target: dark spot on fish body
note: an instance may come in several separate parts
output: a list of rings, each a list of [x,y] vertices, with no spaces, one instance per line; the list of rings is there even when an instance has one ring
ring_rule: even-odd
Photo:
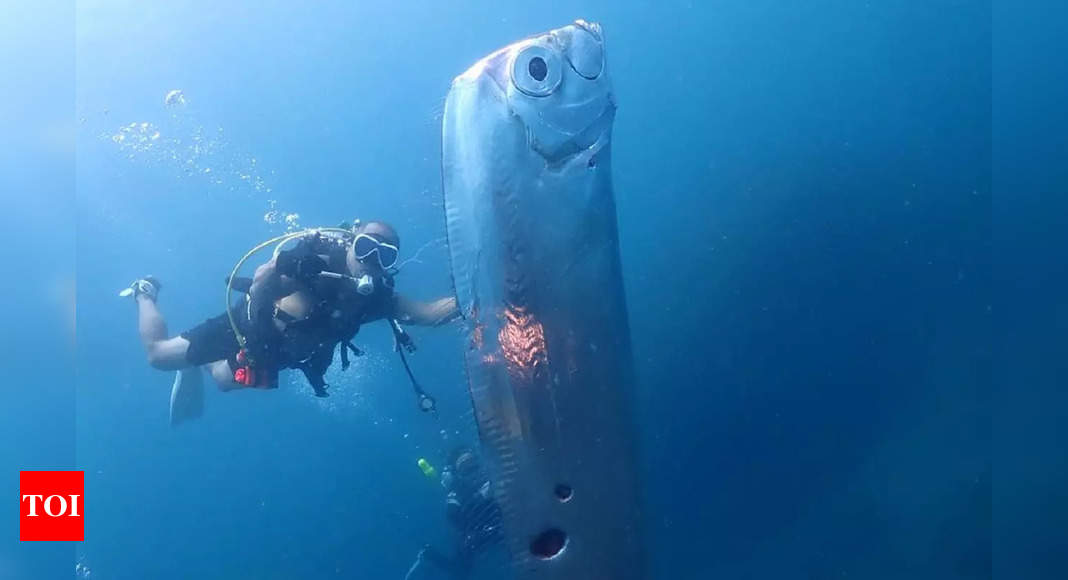
[[[564,483],[560,483],[555,486],[554,490],[554,494],[561,503],[569,502],[573,495],[573,491],[572,487]]]
[[[532,555],[541,559],[546,560],[556,557],[565,549],[568,539],[566,533],[556,528],[549,528],[538,535],[530,544],[530,551]]]
[[[587,164],[587,168],[591,169],[595,168],[597,164],[597,161],[595,156],[591,156]]]

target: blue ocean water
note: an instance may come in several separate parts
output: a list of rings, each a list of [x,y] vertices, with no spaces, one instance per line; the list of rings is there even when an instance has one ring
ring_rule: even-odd
[[[93,578],[403,578],[420,546],[449,542],[440,488],[419,473],[417,458],[439,462],[453,445],[477,441],[458,351],[458,329],[415,330],[414,369],[440,401],[437,420],[419,414],[385,328],[367,327],[358,336],[367,354],[347,372],[331,372],[334,397],[319,401],[296,375],[275,392],[209,392],[203,420],[171,430],[166,419],[171,375],[149,369],[137,340],[135,308],[115,294],[132,279],[151,272],[165,283],[160,305],[176,333],[223,309],[223,278],[250,246],[286,231],[361,217],[387,220],[399,228],[408,259],[397,288],[421,300],[449,293],[439,169],[441,107],[451,79],[492,49],[581,17],[602,23],[619,106],[614,134],[614,169],[624,273],[640,390],[638,405],[651,579],[990,578],[991,574],[991,411],[993,326],[991,280],[991,6],[981,2],[722,1],[602,2],[435,2],[296,4],[81,2],[76,9],[77,388],[58,392],[76,400],[52,431],[55,463],[86,470],[86,541],[75,548],[26,547],[7,564],[12,577],[49,577],[58,570]],[[37,455],[28,448],[12,462],[29,469]]]

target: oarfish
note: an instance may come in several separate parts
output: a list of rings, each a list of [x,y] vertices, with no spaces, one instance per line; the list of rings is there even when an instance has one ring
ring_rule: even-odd
[[[511,555],[509,577],[548,580],[636,580],[644,577],[644,556],[631,398],[635,387],[611,176],[611,133],[616,107],[606,63],[602,31],[597,24],[581,21],[513,44],[486,56],[453,81],[444,109],[442,164],[448,243],[454,287],[465,323],[465,365],[469,388]]]

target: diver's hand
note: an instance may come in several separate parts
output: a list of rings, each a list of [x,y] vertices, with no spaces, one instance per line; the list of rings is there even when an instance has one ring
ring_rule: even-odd
[[[281,252],[276,260],[276,271],[280,274],[292,278],[305,281],[313,279],[326,269],[328,265],[322,257],[314,254],[299,256],[292,252]]]
[[[292,251],[283,251],[275,258],[274,271],[276,274],[291,277],[295,277],[298,270],[298,263],[299,259]]]

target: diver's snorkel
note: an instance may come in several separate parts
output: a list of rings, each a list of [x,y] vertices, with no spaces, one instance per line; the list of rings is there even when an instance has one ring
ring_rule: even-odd
[[[374,293],[375,287],[374,278],[369,274],[365,273],[358,277],[332,272],[325,271],[318,274],[321,277],[342,280],[347,280],[355,284],[357,293],[363,296],[369,296]]]
[[[357,291],[360,295],[367,296],[371,295],[374,291],[374,281],[370,274],[365,273],[356,280],[356,287]]]

